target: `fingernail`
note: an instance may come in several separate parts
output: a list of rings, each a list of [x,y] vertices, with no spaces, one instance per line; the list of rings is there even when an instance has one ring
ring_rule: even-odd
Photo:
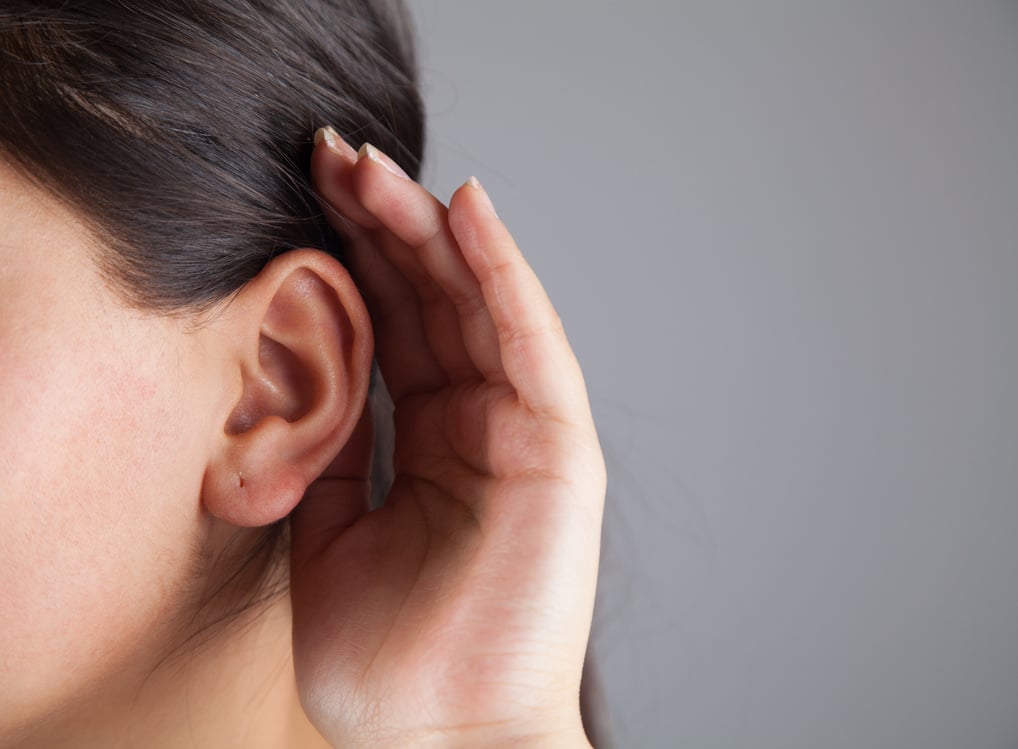
[[[331,125],[327,125],[317,129],[314,135],[314,142],[317,147],[324,140],[328,148],[335,153],[351,160],[356,160],[356,152],[339,135]]]
[[[358,158],[367,158],[379,164],[393,174],[407,180],[411,179],[407,173],[394,161],[389,157],[378,149],[369,143],[364,143],[358,152]]]
[[[471,176],[468,180],[467,183],[470,187],[478,191],[482,200],[482,203],[497,219],[498,215],[490,198],[490,197],[479,181],[475,176]]]

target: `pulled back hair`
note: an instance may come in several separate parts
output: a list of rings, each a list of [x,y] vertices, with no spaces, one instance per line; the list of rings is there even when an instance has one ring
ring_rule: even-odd
[[[389,0],[0,0],[0,150],[41,186],[65,202],[83,218],[104,250],[97,259],[102,272],[126,301],[141,308],[170,313],[202,309],[219,302],[254,278],[274,255],[299,246],[320,247],[342,260],[342,244],[327,226],[310,187],[309,165],[315,128],[330,123],[354,145],[368,140],[394,156],[413,177],[419,170],[424,144],[424,113],[418,90],[411,31],[401,2]]]

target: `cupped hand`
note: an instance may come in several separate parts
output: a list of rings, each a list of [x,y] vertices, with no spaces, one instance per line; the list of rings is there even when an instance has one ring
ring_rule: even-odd
[[[314,182],[332,226],[346,240],[348,266],[370,310],[380,369],[395,406],[394,481],[383,507],[367,513],[372,433],[367,409],[349,444],[293,513],[292,592],[295,667],[302,704],[317,729],[336,747],[408,747],[587,746],[580,721],[578,692],[594,603],[606,475],[581,373],[554,308],[479,184],[472,180],[457,189],[447,207],[404,174],[390,158],[366,146],[358,154],[332,131],[320,134],[311,165]]]

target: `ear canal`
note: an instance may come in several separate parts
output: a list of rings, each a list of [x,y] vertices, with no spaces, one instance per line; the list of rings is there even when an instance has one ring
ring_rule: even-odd
[[[249,372],[244,375],[245,385],[243,393],[226,426],[227,435],[237,435],[249,430],[262,419],[270,415],[276,415],[288,422],[292,423],[307,415],[313,406],[314,392],[314,379],[306,363],[289,348],[275,340],[263,331],[260,335],[258,351],[258,372]]]

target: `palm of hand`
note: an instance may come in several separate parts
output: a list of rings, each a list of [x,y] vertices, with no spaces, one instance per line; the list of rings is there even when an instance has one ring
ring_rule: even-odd
[[[496,218],[489,218],[474,188],[462,188],[450,204],[449,224],[463,247],[444,247],[462,259],[448,274],[437,268],[437,255],[393,235],[385,224],[398,192],[404,210],[411,190],[424,191],[366,159],[330,164],[336,153],[316,154],[318,175],[331,168],[336,183],[322,193],[348,216],[368,207],[374,210],[357,227],[342,223],[337,226],[357,248],[350,263],[365,290],[376,329],[378,358],[395,402],[395,479],[383,508],[364,514],[371,438],[367,413],[354,437],[294,518],[294,652],[303,703],[319,729],[335,745],[417,745],[438,736],[507,736],[571,731],[578,720],[576,699],[593,602],[604,482],[602,463],[579,372],[548,302],[537,297],[540,288]],[[416,327],[401,315],[385,316],[379,278],[397,269],[417,283]],[[423,293],[422,264],[457,303],[437,304],[433,286]],[[474,254],[491,241],[507,245],[507,260],[495,258],[486,266]],[[463,256],[475,270],[476,297],[490,304],[470,303]],[[418,194],[418,199],[445,221],[445,209]],[[425,261],[395,253],[410,244]],[[379,247],[385,247],[389,263],[382,268]],[[364,198],[361,206],[352,205],[355,191]],[[520,327],[506,327],[518,312]]]

